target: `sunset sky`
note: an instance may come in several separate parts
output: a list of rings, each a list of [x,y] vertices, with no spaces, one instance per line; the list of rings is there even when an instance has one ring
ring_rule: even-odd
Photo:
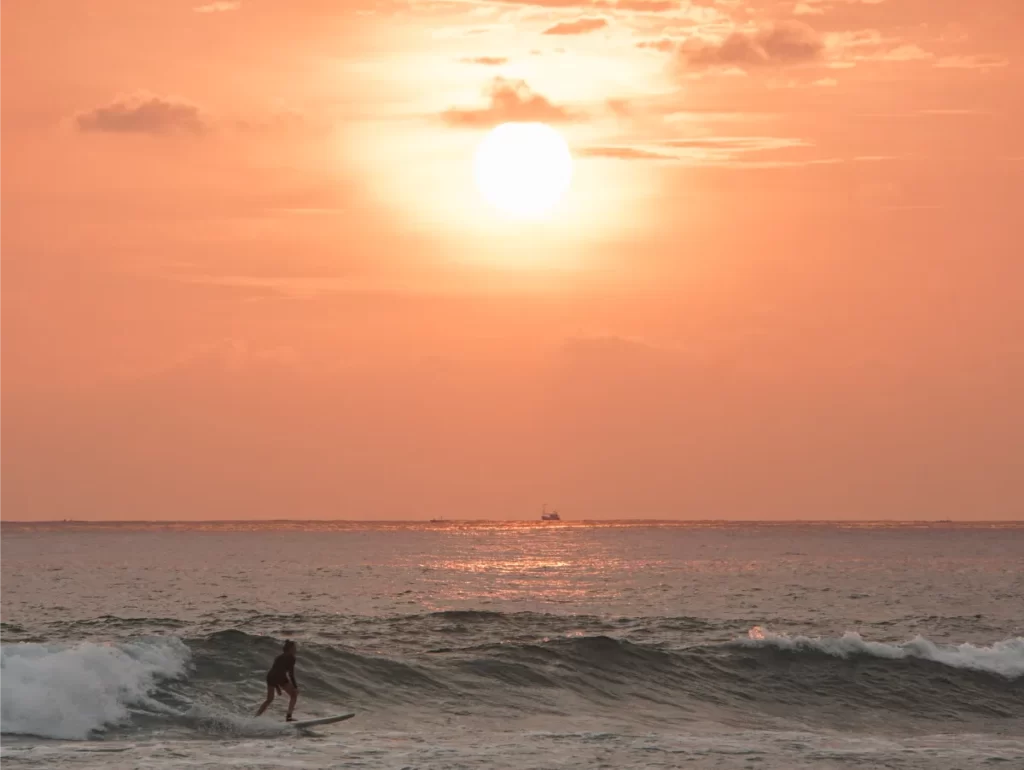
[[[989,519],[1024,518],[1024,69],[1024,4],[1019,0],[473,0],[442,2],[291,0],[4,0],[2,10],[2,516],[13,519],[535,518],[545,501],[569,518]],[[474,151],[489,129],[508,121],[545,122],[561,133],[575,158],[572,184],[564,199],[538,220],[511,219],[490,207],[474,186]]]

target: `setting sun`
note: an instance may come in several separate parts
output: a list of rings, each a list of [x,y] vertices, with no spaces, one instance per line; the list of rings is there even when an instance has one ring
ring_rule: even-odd
[[[493,129],[479,145],[475,159],[475,175],[477,186],[485,199],[504,214],[522,218],[537,217],[550,211],[561,199],[570,185],[572,176],[572,157],[562,136],[548,125],[541,123],[505,123]]]

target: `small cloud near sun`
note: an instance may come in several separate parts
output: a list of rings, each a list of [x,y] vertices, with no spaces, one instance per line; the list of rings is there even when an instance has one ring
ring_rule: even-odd
[[[480,56],[476,57],[465,57],[459,60],[463,63],[487,66],[500,66],[505,64],[509,61],[507,57],[487,56]]]
[[[619,0],[614,3],[600,2],[596,2],[594,6],[601,7],[608,7],[623,11],[631,11],[643,13],[656,13],[679,10],[680,2],[673,0]]]
[[[734,32],[719,43],[693,38],[687,40],[679,49],[680,55],[688,66],[696,68],[725,67],[749,68],[798,64],[813,61],[820,57],[824,49],[824,43],[816,31],[807,24],[797,21],[786,21],[764,27],[754,33]]]
[[[610,0],[502,0],[502,4],[537,7],[555,9],[592,8],[641,13],[657,13],[680,10],[680,0],[618,0],[614,2]],[[714,0],[701,0],[706,4]]]
[[[632,147],[610,146],[583,147],[575,152],[581,157],[586,157],[623,160],[676,160],[675,156]]]
[[[452,108],[442,113],[441,118],[447,123],[454,126],[487,127],[507,122],[567,122],[576,118],[568,109],[553,104],[545,97],[532,91],[525,81],[496,77],[490,83],[485,91],[490,101],[489,106],[479,109]]]
[[[201,110],[194,104],[171,97],[164,97],[144,92],[118,97],[112,103],[76,114],[75,121],[79,132],[139,133],[157,135],[165,135],[178,133],[201,134],[206,132],[210,127]]]
[[[671,52],[677,48],[677,42],[669,38],[662,38],[658,39],[641,41],[634,44],[637,48],[654,50],[665,53]]]
[[[558,23],[545,30],[542,34],[547,35],[577,35],[586,34],[608,26],[607,20],[600,17],[582,17],[572,21]]]

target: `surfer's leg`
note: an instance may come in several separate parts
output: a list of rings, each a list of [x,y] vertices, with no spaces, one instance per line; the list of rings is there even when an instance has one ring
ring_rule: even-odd
[[[268,683],[267,696],[265,700],[258,710],[256,716],[258,717],[262,715],[271,704],[273,702],[275,695],[275,687]]]
[[[288,695],[290,699],[286,715],[286,720],[291,720],[294,708],[295,707],[298,695],[298,690],[290,683],[285,683],[281,686]]]

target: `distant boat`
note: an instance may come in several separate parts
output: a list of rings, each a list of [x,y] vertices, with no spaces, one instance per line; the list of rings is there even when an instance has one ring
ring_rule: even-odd
[[[433,518],[429,519],[430,523],[440,523],[444,522],[444,518]]]
[[[545,504],[542,509],[541,520],[546,521],[559,521],[561,520],[560,516],[557,511],[548,512]]]

